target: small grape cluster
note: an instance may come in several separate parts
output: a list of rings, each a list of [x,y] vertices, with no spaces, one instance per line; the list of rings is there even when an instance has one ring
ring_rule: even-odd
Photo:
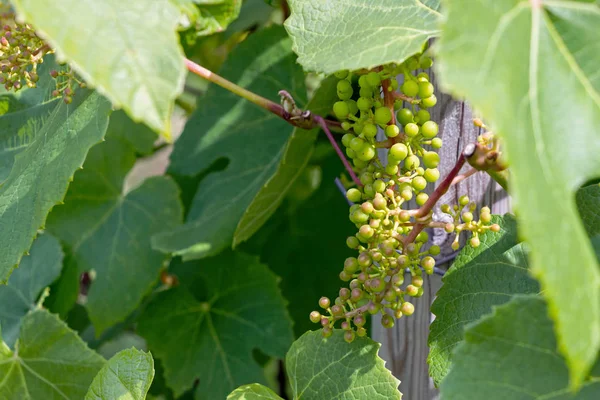
[[[38,64],[43,63],[43,59],[46,54],[52,53],[52,49],[37,35],[35,31],[30,25],[17,23],[14,18],[14,12],[3,10],[5,11],[0,18],[3,24],[2,35],[0,38],[0,83],[4,85],[5,89],[17,91],[25,86],[30,87],[35,87],[39,79],[37,71]]]
[[[55,79],[56,83],[56,88],[52,92],[52,97],[58,97],[62,96],[63,100],[66,104],[70,104],[73,100],[73,96],[75,93],[75,83],[81,88],[86,88],[86,83],[79,79],[71,68],[67,65],[66,69],[60,71],[54,70],[50,71],[50,75]]]
[[[458,199],[458,205],[451,206],[448,204],[444,204],[440,207],[442,212],[451,216],[453,222],[449,222],[443,227],[447,233],[456,233],[455,238],[451,246],[453,250],[458,250],[459,246],[459,237],[461,232],[470,231],[472,235],[469,241],[471,247],[476,248],[480,246],[480,240],[479,235],[483,234],[489,230],[495,232],[499,232],[500,228],[498,224],[490,224],[492,219],[491,212],[489,207],[484,207],[480,210],[479,221],[475,221],[473,213],[476,208],[475,202],[470,202],[468,196],[464,195]],[[466,207],[467,211],[462,211]]]
[[[353,203],[349,211],[349,219],[357,228],[357,234],[346,239],[348,247],[357,251],[359,255],[345,259],[340,279],[349,283],[349,287],[341,288],[335,302],[324,296],[318,302],[324,312],[314,311],[310,314],[310,321],[322,324],[324,337],[331,336],[335,324],[340,320],[346,342],[352,342],[356,336],[366,336],[366,315],[382,313],[381,325],[388,328],[393,326],[396,319],[413,314],[415,306],[407,299],[423,296],[423,273],[432,275],[435,265],[434,257],[440,253],[440,248],[434,245],[427,248],[428,234],[417,227],[431,222],[431,212],[425,217],[419,217],[418,210],[409,210],[407,204],[413,197],[420,208],[430,199],[425,189],[440,178],[438,149],[442,147],[442,140],[438,136],[438,124],[432,120],[428,110],[438,102],[427,73],[414,70],[431,68],[433,61],[429,57],[417,55],[400,64],[387,65],[371,71],[341,71],[336,73],[338,101],[333,104],[333,111],[345,132],[342,142],[358,176],[360,184],[347,190],[347,199]],[[497,226],[488,226],[491,219],[489,209],[484,208],[479,223],[473,222],[472,210],[462,214],[463,221],[459,224],[454,214],[455,223],[445,225],[458,233],[466,230],[473,232],[472,245],[478,244],[478,236]],[[387,164],[381,160],[376,151],[380,148],[387,149]],[[388,137],[380,142],[376,138],[379,129]],[[400,87],[395,77],[404,74],[404,82]],[[405,285],[405,270],[410,270],[410,281]]]

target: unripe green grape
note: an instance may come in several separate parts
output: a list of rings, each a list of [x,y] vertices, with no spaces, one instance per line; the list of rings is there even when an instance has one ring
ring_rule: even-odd
[[[387,125],[385,129],[385,133],[387,137],[392,138],[398,136],[400,132],[400,130],[397,125]]]
[[[432,96],[422,99],[420,105],[424,108],[429,108],[434,107],[437,103],[437,97],[434,95],[430,95]]]
[[[490,230],[493,232],[499,232],[501,228],[500,227],[498,224],[494,224],[490,226]]]
[[[351,328],[351,326],[349,322],[347,321],[343,321],[340,326],[341,329],[346,330],[350,330]]]
[[[346,154],[349,158],[353,159],[356,158],[356,152],[350,148],[346,148]]]
[[[344,332],[344,339],[347,343],[351,343],[354,341],[355,337],[355,332],[352,330],[348,330]]]
[[[373,97],[373,90],[371,87],[367,86],[368,87],[361,87],[359,91],[360,98],[361,97],[366,98],[370,98]]]
[[[430,81],[430,79],[429,74],[428,74],[425,72],[421,72],[417,75],[417,79],[421,81],[423,80],[426,81]]]
[[[330,304],[330,299],[326,297],[321,297],[319,301],[319,306],[324,309],[325,309],[329,308]]]
[[[372,315],[376,314],[380,311],[381,307],[381,305],[379,304],[371,303],[368,308],[368,312]]]
[[[355,288],[351,290],[351,295],[350,297],[351,301],[356,302],[362,299],[364,294],[364,292],[359,288]]]
[[[372,101],[370,98],[366,97],[360,97],[357,101],[357,106],[359,110],[363,111],[367,111],[371,109],[372,107]]]
[[[359,137],[354,137],[356,138],[351,139],[349,146],[353,151],[357,152],[361,151],[366,144],[365,140]]]
[[[417,191],[421,191],[425,189],[427,185],[427,183],[426,179],[420,176],[416,176],[412,181],[412,187]]]
[[[365,144],[362,148],[361,150],[356,152],[356,158],[363,161],[368,161],[374,158],[376,153],[376,152],[372,145],[368,144]]]
[[[428,168],[425,172],[423,176],[426,181],[431,183],[435,182],[440,178],[440,174],[438,169],[436,168]]]
[[[482,207],[480,212],[483,214],[487,213],[487,214],[491,213],[491,211],[489,207],[485,206],[483,207]]]
[[[362,252],[358,257],[357,260],[360,266],[365,268],[370,266],[372,264],[372,260],[370,255],[366,252]]]
[[[440,158],[438,153],[428,151],[424,153],[423,158],[423,162],[426,168],[436,168],[439,164]]]
[[[459,202],[460,206],[464,207],[465,206],[469,203],[470,200],[468,196],[466,195],[464,195],[459,197]]]
[[[349,147],[350,143],[351,140],[355,138],[356,137],[352,134],[348,133],[342,136],[342,143],[345,147]]]
[[[352,202],[355,203],[359,202],[361,200],[362,194],[358,189],[355,188],[351,188],[347,190],[346,195],[347,199]]]
[[[433,64],[433,60],[431,58],[427,57],[422,57],[420,61],[420,65],[421,69],[427,69],[431,68]]]
[[[430,256],[425,256],[421,261],[421,266],[425,269],[433,269],[435,266],[435,260]]]
[[[372,184],[368,184],[364,186],[363,190],[366,196],[370,198],[374,196],[376,192],[375,191],[373,188]]]
[[[361,169],[368,166],[370,162],[366,161],[365,161],[355,157],[352,161],[353,161],[354,166],[358,169]]]
[[[347,100],[351,98],[353,93],[353,89],[350,82],[346,80],[340,80],[337,84],[337,93],[338,97],[342,100]]]
[[[360,229],[359,230],[360,235],[367,239],[371,238],[374,234],[374,232],[373,228],[369,225],[362,225]]]
[[[384,210],[387,206],[387,200],[382,196],[376,196],[373,200],[373,205],[376,210]]]
[[[353,320],[353,322],[357,327],[361,327],[365,325],[366,321],[366,318],[362,315],[358,314],[360,315],[355,316]]]
[[[397,297],[397,295],[394,290],[390,289],[391,290],[387,290],[384,295],[384,300],[385,300],[391,303],[395,301]]]
[[[411,79],[407,79],[401,86],[401,90],[406,96],[411,97],[416,97],[419,91],[419,84]]]
[[[334,73],[334,76],[339,79],[344,79],[348,77],[349,73],[349,71],[347,70],[341,70]]]
[[[422,287],[424,282],[423,278],[420,276],[413,276],[411,282],[412,285],[418,288]]]
[[[433,121],[427,121],[422,125],[421,129],[421,133],[425,139],[431,139],[435,137],[438,133],[439,132],[439,128],[437,124]]]
[[[358,83],[361,88],[367,88],[371,89],[373,87],[368,83],[366,75],[361,75],[358,80]]]
[[[428,242],[429,238],[429,236],[427,232],[423,231],[421,232],[420,232],[415,240],[415,241],[420,243],[424,243]]]
[[[351,215],[356,211],[360,209],[360,205],[358,204],[352,204],[349,209],[349,215]]]
[[[434,245],[429,248],[429,253],[434,256],[439,255],[441,250],[439,245]]]
[[[395,79],[391,79],[390,81],[390,85],[388,89],[388,91],[394,91],[398,89],[399,85],[397,80]]]
[[[397,258],[397,262],[400,267],[401,267],[405,266],[408,262],[408,257],[405,255],[401,255]]]
[[[359,178],[362,183],[366,185],[366,184],[370,184],[374,182],[373,174],[368,172],[362,172]]]
[[[399,168],[397,164],[396,165],[392,164],[388,164],[385,168],[385,172],[389,175],[397,175]]]
[[[386,107],[380,107],[375,111],[374,116],[374,120],[377,124],[382,126],[386,125],[391,121],[392,117],[391,111]]]
[[[402,273],[396,273],[398,274],[394,274],[391,279],[392,285],[396,287],[400,287],[404,282],[404,277]]]
[[[405,159],[407,157],[408,153],[408,149],[406,145],[402,143],[396,143],[389,149],[388,156],[393,158],[393,159],[401,161]]]
[[[418,287],[415,286],[411,284],[405,288],[406,293],[410,296],[413,297],[417,295],[418,291]]]
[[[408,189],[406,189],[401,191],[400,195],[405,201],[409,201],[412,199],[413,195],[413,194],[412,190]]]
[[[418,125],[414,123],[408,123],[405,127],[405,132],[407,136],[412,137],[413,137],[419,134],[419,130],[420,130]]]
[[[412,111],[406,108],[401,108],[396,114],[397,119],[399,123],[400,123],[404,126],[408,124],[409,123],[413,122],[414,118]]]
[[[373,204],[371,202],[367,201],[361,204],[361,209],[364,213],[369,214],[371,214],[374,210]]]
[[[423,99],[428,98],[432,96],[434,92],[434,86],[429,82],[419,82],[418,85],[418,93],[420,98]]]
[[[353,213],[352,214],[350,220],[353,222],[358,224],[367,222],[369,218],[369,216],[361,211],[359,210],[358,210]]]
[[[467,223],[473,221],[473,214],[470,212],[464,212],[462,215],[462,220]]]
[[[404,302],[402,305],[401,310],[403,314],[409,316],[413,314],[414,312],[414,306],[412,303],[408,302]]]
[[[418,167],[416,170],[416,172],[419,176],[423,176],[425,171],[422,167]]]
[[[418,69],[419,65],[419,61],[417,57],[415,56],[414,56],[405,61],[405,63],[406,67],[410,70],[414,70]]]
[[[490,213],[483,213],[483,211],[480,215],[480,220],[484,223],[490,223],[492,218]]]
[[[332,336],[333,333],[333,329],[329,327],[324,327],[322,330],[322,335],[324,338],[328,338]]]
[[[475,236],[470,239],[470,245],[474,248],[476,248],[480,246],[480,239],[476,236]]]
[[[353,236],[351,236],[346,239],[346,245],[351,249],[357,249],[360,244],[357,238]]]
[[[310,318],[311,322],[315,323],[319,323],[321,320],[321,314],[317,311],[312,311],[310,314]]]
[[[394,103],[394,111],[398,111],[399,109],[403,107],[403,105],[402,101],[398,100],[395,100]]]
[[[346,288],[341,288],[339,291],[339,297],[343,300],[348,300],[350,297],[350,293],[351,295],[350,289]]]
[[[446,233],[450,233],[454,232],[455,228],[454,224],[450,223],[447,223],[444,228],[444,229]]]
[[[357,327],[356,334],[357,336],[362,337],[366,336],[367,332],[365,328],[363,327],[359,327],[358,329]]]
[[[398,309],[399,310],[394,310],[394,318],[399,319],[403,316],[403,315],[402,311]]]
[[[366,123],[365,122],[364,127],[362,132],[365,137],[369,138],[373,138],[376,136],[377,132],[377,127],[373,124],[369,123]]]
[[[420,161],[418,156],[414,155],[411,155],[406,158],[404,166],[408,171],[414,170],[420,166]]]
[[[416,255],[418,251],[418,250],[417,246],[414,243],[410,243],[405,247],[404,251],[405,249],[406,254],[411,255]]]
[[[435,149],[439,149],[442,147],[443,143],[442,139],[437,137],[431,140],[431,146]]]
[[[350,130],[352,126],[348,121],[343,121],[341,125],[342,129],[346,131]]]
[[[394,320],[391,315],[385,314],[382,316],[381,323],[384,328],[392,328],[394,325]]]
[[[357,114],[359,110],[357,104],[355,100],[350,99],[345,101],[349,107],[349,114],[353,115]]]
[[[333,111],[337,119],[341,120],[345,120],[349,114],[350,110],[348,104],[343,101],[339,101],[334,103],[333,107]]]
[[[419,206],[423,206],[427,201],[429,199],[429,195],[426,193],[422,192],[417,195],[415,200],[417,205]]]
[[[358,261],[355,257],[347,257],[344,263],[344,270],[348,272],[349,273],[354,273],[359,270],[360,267]]]
[[[366,76],[367,83],[372,87],[377,87],[377,86],[381,85],[381,80],[380,75],[376,72],[372,71],[374,72],[369,72]]]
[[[419,124],[421,124],[421,125],[430,120],[430,113],[426,110],[422,109],[417,112],[416,116],[419,120]]]
[[[373,189],[378,193],[382,193],[385,191],[386,187],[386,186],[385,182],[379,179],[373,183]]]

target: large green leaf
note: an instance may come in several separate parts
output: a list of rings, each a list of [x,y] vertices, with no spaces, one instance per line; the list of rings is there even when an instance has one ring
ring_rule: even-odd
[[[267,355],[283,358],[292,340],[291,322],[287,313],[284,300],[277,285],[277,277],[254,257],[229,251],[207,260],[182,264],[173,272],[180,277],[181,286],[161,293],[147,306],[139,320],[138,330],[145,339],[156,358],[160,359],[164,367],[166,383],[177,396],[192,388],[195,380],[200,379],[195,391],[195,399],[223,399],[234,389],[243,384],[265,381],[261,368],[252,357],[252,349],[259,349]]]
[[[20,16],[33,25],[57,51],[60,56],[65,58],[87,82],[94,85],[118,107],[123,107],[133,118],[168,136],[170,132],[170,119],[174,100],[182,90],[185,75],[184,56],[179,44],[176,30],[178,19],[177,9],[167,0],[155,0],[150,2],[143,0],[105,0],[100,2],[93,0],[57,0],[50,2],[42,0],[13,0],[12,3]]]
[[[245,211],[266,182],[275,174],[284,153],[293,128],[280,118],[213,84],[200,102],[198,110],[189,121],[171,156],[170,172],[179,175],[192,176],[197,175],[209,168],[216,161],[225,157],[230,162],[224,171],[209,174],[199,185],[185,225],[165,234],[158,235],[152,240],[156,249],[183,255],[185,259],[199,258],[216,254],[231,245],[235,231]],[[227,60],[220,74],[235,83],[267,98],[278,101],[278,91],[284,89],[289,91],[302,107],[306,97],[303,74],[290,48],[290,41],[281,27],[273,27],[254,34],[247,40],[240,44]]]
[[[19,262],[24,252],[28,250],[39,228],[43,226],[47,215],[53,206],[62,200],[76,169],[81,167],[89,149],[103,138],[108,122],[110,103],[95,92],[80,89],[71,105],[66,105],[60,101],[53,101],[31,108],[1,116],[0,121],[3,136],[7,142],[12,143],[13,152],[2,183],[0,185],[0,240],[2,244],[0,255],[0,283],[6,282],[12,270]]]
[[[319,331],[307,332],[292,345],[286,357],[286,367],[292,392],[295,399],[314,400],[327,400],[332,399],[351,400],[358,399],[383,400],[400,399],[401,395],[397,388],[400,382],[385,368],[383,360],[377,356],[380,345],[367,337],[355,339],[350,345],[343,338],[343,331],[337,329],[330,338],[325,339]]]
[[[62,267],[63,254],[59,241],[50,235],[46,234],[38,237],[33,243],[29,256],[23,258],[21,265],[11,276],[7,285],[0,286],[0,326],[2,330],[2,338],[7,345],[12,347],[18,337],[22,319],[27,313],[35,307],[35,303],[41,291],[52,283],[60,274]]]
[[[251,384],[242,386],[231,393],[227,398],[227,400],[270,400],[279,400],[282,398],[270,389],[262,385],[258,384]]]
[[[20,333],[14,354],[0,341],[0,398],[4,400],[47,399],[81,400],[97,372],[101,369],[105,362],[103,358],[88,348],[78,335],[56,316],[38,308],[26,315],[22,322]]]
[[[464,247],[443,279],[443,284],[432,306],[432,312],[436,317],[431,327],[428,341],[430,348],[428,359],[430,375],[438,385],[450,369],[453,350],[463,338],[465,326],[490,312],[493,306],[502,304],[508,301],[516,294],[539,293],[539,284],[529,276],[527,253],[524,243],[518,244],[516,222],[509,214],[503,217],[494,217],[494,222],[501,226],[501,231],[497,233],[489,232],[481,238],[481,245],[475,249],[469,246]]]
[[[124,400],[144,400],[152,382],[154,375],[154,363],[151,354],[132,348],[118,353],[110,359],[98,373],[94,379],[85,397],[85,400],[111,400],[115,399]]]
[[[600,8],[598,4],[569,1],[479,0],[453,0],[444,4],[447,16],[439,46],[438,64],[442,82],[450,92],[468,99],[504,139],[511,166],[511,186],[515,209],[519,217],[521,233],[531,246],[532,273],[540,280],[555,325],[560,351],[567,359],[574,388],[579,384],[592,364],[600,345],[600,269],[576,209],[575,192],[586,180],[600,174],[600,142],[597,138],[597,130],[600,125],[600,76],[597,72],[600,56]],[[578,289],[575,297],[566,287]]]
[[[306,70],[329,73],[345,69],[353,70],[363,68],[369,68],[393,62],[401,62],[421,50],[423,45],[428,39],[437,35],[440,15],[434,2],[428,6],[423,0],[357,0],[351,1],[335,0],[324,2],[320,0],[289,0],[291,15],[284,24],[293,41],[293,49],[299,56],[298,61]]]
[[[319,129],[307,130],[295,128],[287,143],[283,155],[275,173],[264,185],[256,195],[242,217],[236,229],[233,240],[234,247],[251,237],[271,216],[279,206],[291,187],[303,171],[312,156]],[[306,108],[317,115],[326,115],[337,98],[336,89],[337,79],[332,77],[323,81],[308,104]]]
[[[182,207],[179,200],[177,186],[169,177],[156,177],[146,180],[141,186],[126,194],[122,190],[125,176],[136,160],[134,150],[128,143],[113,137],[91,150],[83,170],[78,171],[62,206],[57,207],[49,217],[48,230],[67,243],[80,272],[94,270],[96,275],[88,294],[86,307],[97,334],[117,322],[122,320],[137,307],[145,294],[149,291],[159,278],[159,272],[167,256],[152,249],[150,239],[154,234],[174,227],[180,223],[182,216]]]
[[[600,376],[596,376],[585,382],[576,394],[569,390],[569,373],[564,358],[556,351],[557,345],[553,330],[553,322],[548,318],[546,305],[540,296],[518,296],[508,303],[494,309],[494,312],[468,327],[465,334],[465,341],[457,347],[453,367],[441,385],[442,399],[447,400],[459,399],[464,400],[522,400],[541,399],[564,400],[597,400],[600,396]]]
[[[587,186],[577,191],[576,198],[577,207],[583,222],[583,224],[587,232],[590,237],[600,234],[600,185],[596,184],[594,185]]]

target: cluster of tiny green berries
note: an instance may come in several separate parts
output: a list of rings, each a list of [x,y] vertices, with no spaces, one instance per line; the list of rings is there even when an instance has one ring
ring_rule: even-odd
[[[37,71],[38,64],[43,63],[43,57],[52,51],[36,33],[30,25],[17,23],[14,19],[14,13],[9,11],[3,13],[0,18],[3,24],[2,35],[0,38],[0,83],[4,85],[5,89],[17,91],[25,86],[30,87],[35,87],[39,79]]]
[[[476,203],[470,202],[468,196],[464,195],[459,198],[458,205],[451,206],[445,203],[441,207],[442,212],[452,217],[452,222],[448,222],[444,228],[447,233],[456,233],[455,237],[451,246],[454,250],[458,250],[459,246],[459,238],[461,233],[468,231],[472,233],[469,243],[474,249],[480,246],[480,235],[490,230],[493,232],[499,232],[500,228],[499,224],[491,224],[492,218],[490,208],[484,207],[480,210],[479,221],[474,220],[473,212],[476,210]]]
[[[429,240],[428,234],[422,230],[410,244],[406,241],[416,223],[422,223],[415,219],[416,210],[408,210],[407,203],[414,198],[418,206],[422,206],[429,200],[425,189],[440,178],[438,167],[440,159],[436,151],[442,147],[442,141],[438,136],[438,124],[432,120],[428,110],[438,102],[427,73],[414,70],[430,68],[434,62],[428,57],[417,55],[403,63],[387,65],[365,73],[345,71],[336,72],[338,101],[333,104],[333,112],[346,132],[341,139],[362,185],[348,189],[346,195],[353,204],[349,211],[349,219],[357,228],[356,235],[346,238],[348,247],[357,251],[357,256],[346,258],[340,277],[342,281],[349,282],[349,286],[342,288],[333,302],[325,296],[319,300],[320,311],[312,311],[310,321],[322,324],[322,332],[325,337],[332,335],[335,324],[340,321],[347,343],[366,334],[365,324],[367,315],[382,313],[381,324],[387,328],[393,327],[396,319],[414,314],[414,306],[409,300],[423,295],[423,274],[432,274],[435,266],[434,257],[441,251],[438,246],[426,246]],[[462,228],[478,234],[485,230],[483,222],[477,229],[465,221]],[[387,162],[383,162],[378,155],[377,148],[387,148]],[[379,131],[384,132],[387,139],[378,142],[376,137]],[[404,74],[404,83],[400,86],[395,77]],[[410,271],[410,281],[405,282],[405,270]]]
[[[86,86],[85,82],[84,82],[79,79],[71,68],[67,66],[65,70],[58,71],[53,69],[49,74],[56,80],[56,89],[52,91],[52,97],[61,97],[62,95],[63,100],[66,104],[70,104],[73,100],[73,96],[75,93],[75,83],[81,88],[85,88]]]

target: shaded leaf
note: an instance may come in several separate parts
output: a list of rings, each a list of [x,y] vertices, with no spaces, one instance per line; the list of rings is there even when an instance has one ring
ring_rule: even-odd
[[[260,400],[265,399],[278,400],[282,398],[270,389],[262,385],[258,384],[251,384],[242,386],[231,393],[227,398],[227,400]]]
[[[587,232],[591,237],[600,234],[600,185],[597,184],[585,187],[577,191],[576,198],[577,207],[585,228]]]
[[[23,253],[29,249],[38,229],[44,225],[48,212],[63,199],[69,183],[76,169],[82,165],[89,149],[103,138],[107,127],[110,104],[102,97],[93,91],[79,90],[72,103],[67,105],[57,100],[41,104],[35,107],[4,115],[0,119],[0,130],[6,139],[12,142],[14,151],[10,157],[14,157],[10,164],[10,171],[5,176],[0,188],[0,240],[4,246],[0,254],[0,283],[5,283],[11,271],[19,262]]]
[[[154,144],[157,138],[156,133],[143,124],[134,122],[124,111],[116,111],[111,114],[109,125],[107,132],[107,137],[116,137],[126,140],[134,148],[136,152],[142,155],[147,155],[152,153]]]
[[[183,256],[185,260],[214,255],[231,245],[236,228],[246,209],[264,185],[275,174],[292,132],[292,126],[273,114],[215,85],[211,85],[206,95],[200,99],[199,108],[188,122],[182,135],[175,145],[171,158],[170,172],[179,175],[194,176],[203,172],[219,159],[226,158],[230,161],[224,171],[212,173],[201,181],[184,225],[172,231],[154,237],[153,244],[156,249]],[[281,27],[272,27],[252,35],[235,49],[224,65],[220,75],[251,91],[278,102],[278,91],[282,89],[289,90],[301,107],[305,102],[304,76],[290,48],[290,41]]]
[[[101,369],[105,362],[103,358],[88,348],[75,332],[71,330],[56,316],[44,310],[38,309],[27,314],[23,320],[17,344],[19,352],[12,352],[0,342],[0,391],[3,400],[44,399],[56,399],[79,400],[83,398],[96,373]]]
[[[61,57],[65,58],[86,81],[95,86],[112,101],[115,106],[124,108],[135,121],[141,121],[166,136],[170,136],[170,118],[175,98],[182,92],[185,74],[184,56],[179,44],[176,32],[178,13],[168,0],[155,0],[150,2],[143,0],[105,0],[100,2],[93,0],[58,0],[51,2],[40,0],[15,0],[11,2],[20,16],[35,27]]]
[[[181,286],[161,293],[147,306],[139,320],[138,332],[145,338],[155,357],[161,360],[167,385],[172,388],[176,397],[194,386],[194,380],[199,379],[195,392],[195,399],[222,399],[235,388],[243,384],[265,381],[261,368],[252,357],[252,349],[258,349],[270,356],[283,358],[292,340],[291,322],[285,308],[285,303],[277,286],[277,277],[254,257],[229,251],[216,257],[198,262],[180,264],[179,269],[174,271],[180,278]]]
[[[447,17],[438,49],[438,67],[444,87],[454,94],[466,97],[505,140],[504,144],[511,164],[511,189],[522,235],[531,247],[532,273],[539,279],[555,325],[560,350],[568,361],[573,388],[577,387],[591,366],[600,347],[600,268],[576,209],[575,191],[587,180],[598,176],[600,169],[600,143],[597,139],[597,128],[600,124],[600,75],[596,73],[600,58],[600,8],[598,4],[569,1],[486,0],[482,1],[457,0],[447,2],[444,7]],[[578,295],[574,296],[565,287],[576,287]]]
[[[285,21],[285,26],[293,41],[293,49],[299,55],[298,62],[308,71],[331,73],[345,69],[353,70],[372,67],[393,62],[399,63],[421,50],[424,43],[439,33],[437,27],[440,17],[438,11],[430,6],[437,6],[437,2],[429,1],[429,6],[420,0],[360,0],[348,1],[336,0],[324,2],[320,0],[288,0],[292,15]]]
[[[548,310],[542,298],[537,296],[517,296],[508,303],[494,308],[494,312],[468,327],[465,333],[465,341],[457,347],[453,367],[442,383],[441,388],[442,399],[481,400],[520,400],[541,399],[564,400],[596,400],[600,393],[600,380],[596,377],[585,382],[575,395],[569,389],[569,372],[564,359],[557,351],[557,345],[553,330],[553,322],[548,316]]]
[[[494,223],[501,225],[501,231],[497,233],[489,232],[481,237],[481,245],[474,249],[470,246],[465,246],[461,251],[443,279],[443,286],[438,292],[431,309],[436,318],[431,326],[428,342],[429,346],[429,354],[428,358],[429,374],[438,385],[450,369],[454,349],[463,339],[465,326],[489,313],[493,306],[507,302],[516,294],[539,293],[539,284],[529,276],[529,265],[526,246],[522,243],[518,243],[516,221],[508,214],[503,217],[494,216]]]
[[[85,397],[85,400],[110,400],[114,399],[125,400],[144,400],[152,382],[154,374],[154,363],[151,354],[132,348],[118,353],[110,359],[98,373],[94,379]]]

